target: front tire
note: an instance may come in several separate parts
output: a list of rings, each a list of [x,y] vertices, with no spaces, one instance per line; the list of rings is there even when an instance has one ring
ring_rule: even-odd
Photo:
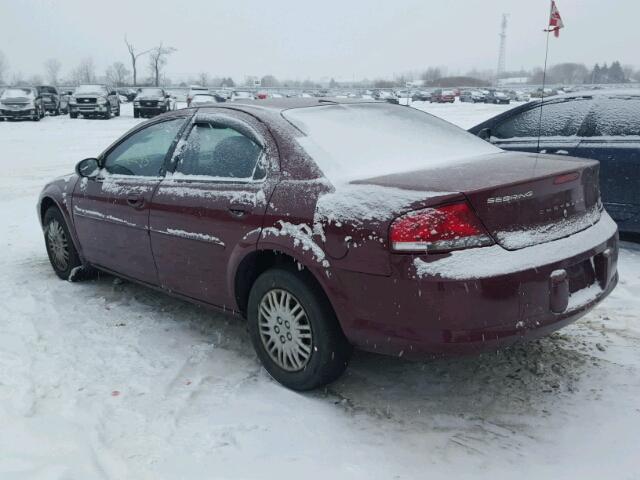
[[[45,243],[48,256],[53,269],[58,277],[64,280],[69,280],[74,270],[82,265],[72,240],[65,220],[60,210],[56,207],[50,207],[46,212],[43,220]]]
[[[310,390],[327,384],[338,378],[346,368],[353,348],[344,335],[333,310],[323,293],[307,274],[280,268],[275,268],[262,273],[255,282],[250,292],[247,310],[248,326],[252,342],[257,354],[268,373],[277,381],[288,388],[299,391]]]
[[[134,108],[133,111],[134,118],[139,118],[140,116],[139,110]]]

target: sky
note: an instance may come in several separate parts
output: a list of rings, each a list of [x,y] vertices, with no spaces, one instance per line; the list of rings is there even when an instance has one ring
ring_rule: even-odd
[[[66,76],[83,58],[92,57],[99,75],[114,61],[129,62],[124,40],[125,33],[136,47],[147,49],[162,42],[177,49],[166,66],[166,75],[179,80],[205,72],[210,76],[231,76],[237,79],[271,74],[277,77],[302,80],[334,77],[341,80],[385,78],[434,66],[444,66],[449,74],[460,74],[472,69],[495,69],[498,61],[499,33],[502,13],[509,13],[506,66],[508,70],[541,66],[544,60],[546,26],[549,12],[549,0],[397,0],[393,1],[327,0],[312,2],[297,0],[236,0],[232,1],[202,0],[173,1],[123,0],[0,0],[0,48],[8,64],[10,74],[19,72],[26,76],[44,73],[44,62],[51,57],[62,61],[62,77]],[[556,0],[566,27],[559,39],[551,38],[549,64],[567,61],[583,62],[589,65],[620,60],[622,64],[640,65],[638,46],[640,42],[640,0]],[[142,60],[143,76],[147,75],[147,60]]]

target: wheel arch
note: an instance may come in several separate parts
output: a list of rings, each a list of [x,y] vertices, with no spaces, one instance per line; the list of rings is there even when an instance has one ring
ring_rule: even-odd
[[[242,258],[235,269],[232,277],[231,288],[237,306],[242,315],[246,316],[249,294],[254,283],[260,274],[271,268],[284,268],[299,272],[320,295],[327,301],[338,317],[338,322],[342,325],[338,311],[327,292],[331,287],[331,283],[335,283],[335,277],[331,274],[329,269],[321,268],[311,265],[302,256],[287,248],[268,246],[251,251]]]

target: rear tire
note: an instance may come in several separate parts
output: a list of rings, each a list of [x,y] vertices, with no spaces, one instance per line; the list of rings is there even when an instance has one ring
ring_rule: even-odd
[[[352,348],[342,331],[331,305],[315,283],[304,273],[281,268],[275,268],[266,271],[257,278],[250,292],[247,309],[248,327],[255,350],[265,368],[273,378],[287,388],[300,391],[315,389],[331,382],[338,378],[345,370],[352,352]]]
[[[121,112],[120,111],[120,105],[119,103],[115,114],[116,117],[119,117]]]
[[[76,119],[78,118],[78,114],[76,113],[71,112],[70,115],[69,113],[71,119]]]
[[[134,118],[139,118],[140,116],[139,110],[134,108],[133,112]]]
[[[82,265],[72,240],[65,220],[60,210],[56,207],[50,207],[45,213],[43,223],[45,242],[47,253],[51,264],[54,271],[58,277],[64,280],[69,280],[76,269]]]

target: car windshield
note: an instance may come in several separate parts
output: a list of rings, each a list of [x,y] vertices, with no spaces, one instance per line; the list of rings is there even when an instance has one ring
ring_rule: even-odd
[[[336,185],[354,180],[433,167],[444,167],[459,161],[482,161],[479,155],[503,152],[497,148],[460,128],[424,112],[411,108],[394,106],[390,104],[369,104],[319,106],[286,110],[282,115],[306,135],[297,139],[306,152],[313,158],[330,181]]]
[[[162,96],[163,94],[162,90],[158,88],[144,88],[140,91],[139,95],[146,96]]]
[[[99,85],[81,85],[77,87],[75,93],[79,94],[105,95],[107,92],[106,87]]]
[[[32,89],[28,88],[9,88],[4,91],[0,97],[2,99],[30,99],[34,98],[34,94]]]

